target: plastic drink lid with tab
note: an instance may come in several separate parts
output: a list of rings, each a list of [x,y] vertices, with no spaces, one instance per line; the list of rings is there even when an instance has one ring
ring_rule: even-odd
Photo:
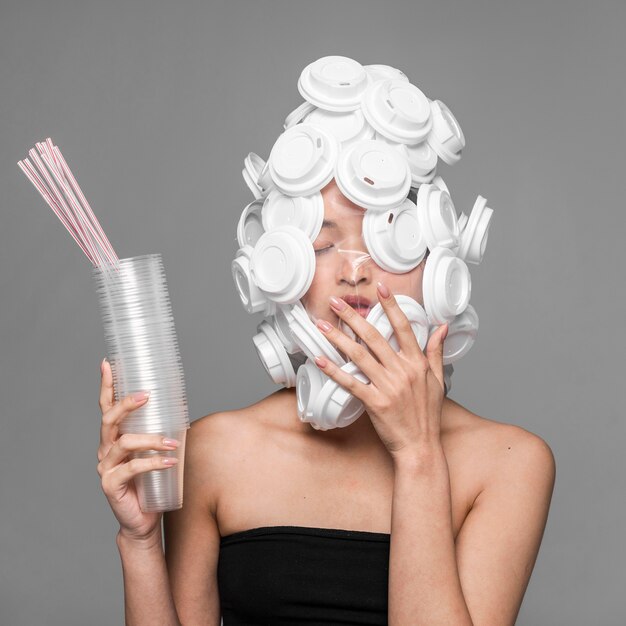
[[[288,304],[297,301],[305,294],[312,282],[315,270],[315,255],[311,241],[304,232],[292,226],[284,225],[263,234],[255,246],[250,259],[250,273],[255,283],[266,296],[278,304]]]
[[[443,363],[446,365],[455,362],[463,357],[471,348],[475,341],[478,331],[479,323],[478,316],[474,307],[469,303],[465,310],[454,318],[449,324],[449,330],[444,342],[443,351]],[[437,327],[433,327],[433,333]]]
[[[413,144],[424,141],[432,128],[431,107],[428,99],[419,88],[403,79],[389,79],[372,83],[365,93],[361,102],[361,107],[365,117],[372,127],[378,132],[392,140],[400,143]]]
[[[335,180],[341,192],[349,199],[360,206],[373,210],[384,210],[398,205],[407,197],[411,184],[411,173],[407,159],[398,151],[385,142],[374,140],[365,140],[350,145],[340,153],[335,172]]]
[[[301,349],[295,340],[290,329],[290,322],[292,318],[291,309],[293,305],[279,305],[273,317],[273,327],[285,348],[289,354],[302,353]]]
[[[300,93],[305,100],[319,107],[330,111],[343,112],[359,108],[362,95],[369,83],[369,77],[363,66],[355,60],[343,56],[331,55],[319,59],[311,63],[304,68],[298,80],[297,87]]]
[[[357,109],[353,111],[337,113],[317,108],[304,118],[304,123],[308,123],[325,128],[331,132],[337,139],[340,143],[342,148],[351,143],[362,140],[374,138],[375,131],[367,122],[361,110]]]
[[[263,321],[257,328],[257,334],[253,337],[253,341],[260,359],[267,372],[276,384],[283,384],[287,387],[294,387],[296,380],[296,374],[286,351],[274,329],[267,321]]]
[[[373,81],[392,79],[400,79],[409,82],[409,80],[405,73],[398,69],[388,65],[382,64],[371,64],[369,65],[365,65],[364,68],[372,80]]]
[[[305,309],[299,302],[291,308],[291,318],[289,318],[289,327],[293,337],[307,357],[313,361],[317,357],[324,356],[337,365],[342,366],[346,361],[337,350],[313,323]]]
[[[331,379],[322,373],[311,359],[307,359],[305,363],[298,368],[296,379],[297,403],[297,412],[301,421],[310,422],[313,417],[312,411],[314,400],[318,395],[326,381]]]
[[[261,213],[264,201],[259,198],[247,205],[242,212],[237,227],[237,239],[240,249],[247,245],[254,247],[264,230]]]
[[[283,132],[274,144],[268,160],[270,174],[275,185],[284,195],[297,196],[309,195],[325,186],[331,180],[339,151],[339,142],[327,129],[309,124],[300,123]]]
[[[286,130],[299,123],[304,120],[304,119],[310,112],[314,111],[317,107],[309,102],[305,101],[290,113],[286,117],[284,122],[283,127]]]
[[[411,175],[411,185],[417,187],[421,184],[431,182],[436,174],[438,157],[436,153],[426,141],[410,145],[394,141],[375,131],[374,139],[385,142],[400,152],[409,164]]]
[[[469,217],[464,225],[461,240],[457,254],[461,258],[470,263],[478,264],[482,261],[488,238],[489,227],[493,213],[492,209],[486,206],[487,199],[479,195],[476,200]]]
[[[462,130],[458,122],[450,110],[444,103],[439,100],[430,101],[432,116],[432,129],[427,138],[428,142],[435,150],[441,159],[445,161],[448,165],[452,165],[460,160],[465,143],[465,138]]]
[[[440,325],[446,322],[450,323],[455,316],[463,312],[468,305],[471,293],[471,276],[465,263],[448,248],[442,247],[432,248],[424,270],[422,284],[423,290],[424,306],[430,323]]]
[[[250,176],[249,172],[248,172],[245,167],[242,170],[242,176],[247,186],[253,195],[255,199],[259,199],[263,197],[263,193],[259,186]]]
[[[416,205],[408,198],[402,204],[388,212],[378,212],[366,211],[363,219],[362,230],[364,239],[370,255],[377,265],[390,273],[405,273],[418,266],[426,254],[427,244],[418,220]]]
[[[245,310],[249,313],[254,313],[266,310],[268,303],[266,295],[262,292],[256,284],[250,272],[250,258],[254,249],[250,246],[245,246],[237,251],[236,257],[231,264],[231,270],[238,294]]]
[[[439,247],[456,248],[459,244],[460,231],[457,218],[456,210],[449,194],[434,184],[422,184],[419,189],[417,196],[417,216],[429,249]]]
[[[317,191],[310,195],[294,197],[284,195],[275,188],[268,195],[264,202],[261,216],[264,229],[269,231],[283,225],[290,225],[300,229],[313,241],[317,238],[321,228],[324,216],[324,204],[321,192]]]

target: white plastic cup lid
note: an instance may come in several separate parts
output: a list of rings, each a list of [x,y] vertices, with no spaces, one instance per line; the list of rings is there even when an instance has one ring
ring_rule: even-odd
[[[411,173],[407,159],[397,150],[385,142],[377,140],[364,140],[350,145],[340,153],[335,171],[335,180],[341,192],[349,199],[360,206],[368,209],[381,211],[399,205],[406,197],[411,185]]]
[[[423,290],[424,306],[430,323],[440,325],[446,322],[450,323],[455,317],[464,311],[468,304],[471,294],[471,278],[469,270],[463,260],[455,256],[453,251],[445,247],[435,247],[431,251],[426,263],[423,275]]]
[[[366,121],[361,110],[359,109],[347,112],[330,112],[319,108],[314,110],[304,119],[303,123],[312,124],[325,128],[332,133],[341,145],[341,149],[352,143],[366,139],[370,139],[374,138],[375,131]]]
[[[321,332],[310,319],[307,312],[301,303],[296,303],[291,310],[291,318],[289,320],[289,328],[294,339],[308,358],[314,361],[315,357],[325,357],[337,365],[341,366],[346,362],[336,349]]]
[[[419,189],[417,196],[417,216],[429,249],[440,247],[454,248],[458,247],[460,238],[460,231],[455,207],[449,194],[434,184],[422,184]]]
[[[441,176],[442,175],[437,175],[432,179],[431,184],[435,185],[440,189],[447,192],[451,197],[451,195],[450,191],[444,180]]]
[[[309,102],[305,101],[290,113],[285,119],[283,127],[286,130],[299,123],[304,120],[304,119],[310,112],[315,110],[317,107]]]
[[[465,310],[454,318],[449,324],[448,333],[444,341],[443,352],[443,361],[444,365],[450,364],[459,360],[470,350],[475,341],[479,326],[478,316],[474,307],[469,303]],[[434,333],[438,327],[433,325],[430,334]]]
[[[263,167],[259,175],[258,179],[257,184],[260,189],[262,193],[262,197],[264,197],[276,186],[271,176],[269,166],[270,168],[269,157]]]
[[[369,65],[365,65],[364,68],[372,81],[386,80],[391,79],[400,79],[409,82],[409,80],[405,73],[398,69],[388,65],[382,64],[371,64]]]
[[[296,379],[297,412],[301,421],[306,422],[311,422],[313,417],[313,410],[314,402],[326,381],[331,379],[321,372],[312,360],[307,359],[305,363],[298,368]]]
[[[458,122],[450,110],[444,103],[439,100],[430,101],[432,116],[432,129],[427,138],[428,143],[432,146],[442,160],[449,165],[455,164],[461,157],[463,148],[465,147],[465,138],[462,130]]]
[[[332,55],[323,57],[307,65],[302,71],[297,84],[298,89],[303,98],[314,105],[327,110],[339,112],[353,110],[359,108],[362,95],[369,83],[368,75],[362,65],[356,61],[348,57]]]
[[[361,108],[366,119],[377,131],[392,140],[400,143],[413,144],[424,141],[432,128],[431,107],[428,99],[420,89],[404,79],[389,79],[372,83],[364,93],[361,103]]]
[[[291,196],[304,196],[309,195],[322,188],[331,180],[339,151],[339,142],[329,131],[322,127],[302,123],[294,126],[283,132],[276,141],[273,147],[268,160],[270,174],[275,185],[283,194]]]
[[[249,172],[248,172],[245,167],[242,170],[242,176],[247,186],[252,193],[255,199],[259,199],[263,197],[263,193],[258,185],[250,176]]]
[[[486,206],[487,199],[479,195],[476,200],[470,215],[466,220],[461,236],[461,240],[457,255],[468,263],[478,264],[482,261],[488,238],[488,234],[494,210]]]
[[[409,145],[392,140],[375,131],[374,139],[384,142],[399,151],[409,164],[411,175],[411,186],[418,188],[421,184],[431,182],[436,175],[437,167],[437,155],[427,142],[423,141],[418,144]]]
[[[282,384],[288,387],[293,387],[296,382],[296,375],[291,362],[286,351],[274,329],[267,321],[263,321],[257,328],[257,334],[253,337],[253,341],[260,359],[264,367],[275,384]]]
[[[364,217],[362,225],[363,237],[369,253],[373,260],[383,269],[392,273],[405,273],[418,266],[426,254],[427,246],[422,230],[419,224],[416,205],[407,198],[401,205],[387,212],[380,212],[366,211]]]
[[[238,244],[242,249],[247,245],[254,247],[264,231],[262,220],[261,212],[263,205],[263,199],[257,199],[246,206],[242,212],[237,227],[237,238]]]
[[[460,231],[463,232],[466,226],[468,220],[468,216],[463,212],[462,211],[458,218]]]
[[[266,296],[278,304],[288,304],[299,300],[307,291],[312,281],[315,270],[315,257],[312,243],[305,233],[293,226],[285,225],[263,234],[259,239],[252,253],[250,260],[250,273],[255,283]]]
[[[300,229],[308,236],[311,241],[315,240],[320,232],[324,216],[324,204],[321,192],[317,191],[310,195],[293,197],[285,195],[275,188],[268,195],[264,202],[261,215],[263,227],[267,232],[283,225],[290,225]]]
[[[267,298],[259,289],[252,278],[249,265],[249,260],[252,250],[251,246],[245,246],[237,252],[237,255],[231,264],[232,275],[240,298],[245,310],[249,313],[253,313],[262,311],[266,308],[267,302]]]
[[[273,318],[273,326],[283,345],[289,354],[301,353],[301,349],[298,345],[293,336],[290,329],[290,322],[292,318],[291,311],[292,305],[278,305]]]

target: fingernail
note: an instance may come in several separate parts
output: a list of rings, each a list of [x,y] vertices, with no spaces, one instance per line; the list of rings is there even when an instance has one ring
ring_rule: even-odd
[[[381,282],[378,282],[377,285],[378,290],[380,294],[383,298],[387,298],[390,296],[390,292],[388,288]]]
[[[165,465],[173,465],[177,463],[178,463],[178,459],[174,457],[168,457],[163,457],[161,462]]]
[[[316,324],[321,330],[325,332],[329,332],[332,328],[331,324],[326,321],[322,319],[318,319],[320,320],[317,320]]]
[[[322,368],[326,367],[327,363],[326,359],[322,357],[315,357],[315,362],[318,366]]]
[[[134,401],[138,403],[144,400],[144,399],[148,398],[150,392],[146,391],[140,391],[132,394],[132,397]]]
[[[340,298],[339,298],[332,296],[330,299],[330,303],[331,307],[332,307],[338,311],[342,311],[347,305],[347,303]]]
[[[174,447],[178,447],[180,444],[179,440],[168,438],[164,438],[163,441],[163,445],[165,446]]]
[[[104,357],[101,363],[101,370],[102,372],[104,368],[104,364],[107,360],[106,357]]]

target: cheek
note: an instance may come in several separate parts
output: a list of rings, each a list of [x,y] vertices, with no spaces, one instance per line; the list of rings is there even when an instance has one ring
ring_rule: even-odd
[[[315,317],[323,317],[328,320],[330,315],[334,315],[330,309],[329,300],[330,296],[334,295],[334,290],[335,283],[333,278],[334,274],[328,267],[317,266],[312,283],[308,290],[301,300],[307,311]]]

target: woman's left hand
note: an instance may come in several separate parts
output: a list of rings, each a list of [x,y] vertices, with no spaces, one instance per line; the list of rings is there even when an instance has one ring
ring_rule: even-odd
[[[325,358],[316,358],[316,363],[323,372],[363,402],[374,427],[383,443],[396,462],[401,456],[417,454],[424,446],[440,446],[440,430],[444,391],[443,342],[448,331],[448,324],[443,324],[431,336],[423,353],[407,318],[388,289],[379,282],[378,291],[379,299],[394,331],[400,350],[396,352],[377,330],[342,299],[331,298],[331,306],[338,317],[351,327],[369,349],[353,340],[324,320],[318,320],[317,326],[332,343],[357,365],[369,380],[369,384],[361,382]]]

